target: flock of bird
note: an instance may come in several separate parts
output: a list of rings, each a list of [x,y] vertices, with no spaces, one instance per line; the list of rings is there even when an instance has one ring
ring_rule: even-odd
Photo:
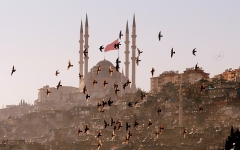
[[[111,123],[109,125],[104,119],[104,127],[106,128],[109,126],[114,126],[112,133],[112,140],[116,135],[116,130],[117,128],[119,132],[122,127],[122,123],[119,119],[115,122],[112,117],[111,119]],[[98,102],[97,107],[100,113],[103,113],[106,105],[110,107],[113,102],[110,96],[110,99],[106,103],[104,99],[103,99],[102,103]],[[90,97],[86,85],[85,85],[83,89],[83,92],[87,101]],[[164,129],[164,128],[161,124],[160,127],[156,130],[155,135],[156,133],[156,138],[158,138],[158,135],[162,133]],[[97,136],[98,144],[98,150],[102,145],[101,140],[99,139],[102,135],[101,130]],[[119,72],[120,64],[119,56],[116,60],[116,64],[115,69],[118,73]],[[116,81],[113,86],[114,88],[115,93],[117,96],[117,92],[120,91],[119,86]],[[139,60],[140,54],[144,52],[142,51],[141,51],[137,48],[138,55],[136,59],[136,64],[139,65],[140,59]],[[123,88],[125,91],[125,88],[130,86],[131,81],[129,79],[123,84]],[[136,101],[134,104],[135,107],[145,96],[145,93],[141,92],[141,99]],[[131,135],[130,130],[126,136],[125,142],[128,143],[129,139],[130,140]],[[88,48],[87,48],[83,51],[84,57],[88,57]],[[101,66],[97,66],[97,75],[102,72],[101,67]],[[111,77],[114,70],[110,65],[109,70],[109,74]],[[89,128],[87,124],[83,132],[86,134],[88,134]],[[135,129],[139,124],[140,123],[136,119],[133,125]],[[114,44],[114,49],[119,49],[120,43],[120,42]],[[68,70],[72,67],[74,67],[72,66],[70,59],[68,63],[67,70]],[[131,129],[131,124],[130,126],[128,122],[126,122],[126,133],[130,127]],[[103,82],[103,88],[105,88],[108,83],[106,79]],[[151,74],[153,78],[155,70],[155,69],[152,66]],[[175,53],[175,52],[172,47],[171,52],[171,59]],[[16,73],[16,70],[14,66],[13,66],[11,74],[11,77],[15,71]],[[148,123],[148,127],[147,130],[152,124],[151,119],[149,119]],[[162,36],[160,31],[158,35],[158,38],[160,42]],[[57,85],[57,89],[62,86],[61,84],[61,80],[60,80]],[[205,89],[204,84],[202,84],[200,90],[202,94],[203,89]],[[97,83],[98,83],[96,79],[94,79],[93,84],[94,88]],[[50,89],[48,88],[46,92],[47,96],[51,93]],[[195,53],[197,52],[195,47],[192,52],[193,55],[196,56]],[[102,44],[99,49],[101,53],[104,48]],[[81,81],[83,79],[83,75],[79,73],[79,77]],[[133,103],[129,102],[127,105],[130,107],[133,107]],[[119,35],[119,39],[121,40],[121,36],[123,36],[122,32],[120,31]],[[158,115],[160,114],[161,110],[160,106],[157,111]],[[195,67],[196,72],[199,68],[197,63]],[[61,73],[57,70],[55,73],[56,76]],[[79,136],[81,132],[82,132],[80,128],[79,127],[78,134]],[[183,133],[185,138],[186,132],[187,134],[186,128]],[[204,109],[200,106],[199,111],[201,111]]]

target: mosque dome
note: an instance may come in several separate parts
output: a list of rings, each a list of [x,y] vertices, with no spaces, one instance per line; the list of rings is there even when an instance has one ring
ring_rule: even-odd
[[[114,67],[114,65],[109,61],[105,59],[101,61],[96,64],[96,66],[100,66],[101,68],[101,66],[106,67],[110,68],[108,67],[110,66]]]

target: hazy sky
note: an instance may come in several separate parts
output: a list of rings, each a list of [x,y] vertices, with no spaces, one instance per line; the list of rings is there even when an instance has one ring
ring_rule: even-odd
[[[194,67],[196,63],[212,76],[222,72],[226,69],[231,68],[235,69],[240,66],[239,59],[240,54],[239,50],[240,46],[240,0],[234,0],[229,1],[223,0],[210,0],[193,1],[188,0],[174,1],[170,0],[166,1],[160,0],[145,1],[141,0],[120,0],[116,1],[108,0],[101,1],[97,0],[60,0],[56,1],[42,0],[35,1],[25,0],[18,1],[14,0],[0,0],[0,64],[1,76],[0,97],[1,95],[0,105],[18,104],[22,98],[32,103],[38,96],[38,89],[46,85],[54,88],[61,79],[63,86],[71,86],[78,87],[79,81],[78,75],[79,71],[79,48],[80,26],[81,18],[85,26],[86,13],[88,14],[89,32],[89,70],[97,63],[105,58],[114,64],[118,54],[118,51],[110,51],[104,54],[99,51],[99,45],[105,46],[117,39],[119,31],[122,30],[124,35],[120,47],[120,70],[125,69],[124,62],[125,38],[126,23],[128,19],[130,36],[132,33],[133,14],[135,13],[136,19],[137,34],[136,45],[143,52],[140,57],[141,62],[136,70],[136,86],[148,91],[150,90],[150,79],[151,75],[150,71],[153,66],[156,70],[155,75],[158,75],[164,71],[177,70],[181,72],[187,68]],[[217,61],[211,58],[219,54],[224,55],[221,59]],[[67,70],[67,64],[70,58],[74,67]],[[17,71],[11,77],[10,73],[13,65],[15,65]],[[157,37],[160,30],[163,36],[162,40],[159,42]],[[172,46],[176,52],[172,59],[170,56]],[[191,55],[194,47],[197,51],[196,56]],[[57,69],[61,72],[58,77],[54,76]],[[130,59],[132,54],[131,49],[132,42],[130,37]],[[130,60],[130,77],[131,75],[131,58]]]

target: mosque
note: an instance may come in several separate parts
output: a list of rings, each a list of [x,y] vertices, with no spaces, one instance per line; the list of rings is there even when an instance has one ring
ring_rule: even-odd
[[[80,103],[84,106],[86,104],[85,95],[83,92],[84,85],[87,87],[87,91],[90,95],[90,99],[93,98],[100,98],[110,93],[114,93],[114,83],[118,84],[119,90],[118,95],[120,96],[125,93],[133,93],[137,91],[136,86],[136,39],[137,35],[136,34],[136,30],[135,15],[133,16],[132,33],[131,38],[132,36],[132,46],[131,44],[132,52],[132,58],[131,56],[132,64],[132,75],[130,79],[129,72],[129,52],[130,54],[129,45],[130,41],[129,40],[129,35],[128,22],[127,20],[125,35],[125,63],[124,61],[125,67],[125,76],[122,69],[121,73],[116,71],[114,65],[109,61],[105,59],[99,62],[88,71],[88,64],[89,58],[88,56],[83,58],[83,50],[88,48],[88,51],[91,51],[88,44],[89,36],[88,32],[89,34],[88,18],[86,13],[85,30],[85,35],[83,35],[83,26],[81,20],[80,33],[80,38],[79,42],[80,46],[79,54],[80,58],[79,65],[79,74],[83,75],[83,79],[79,80],[79,88],[68,86],[63,86],[58,89],[55,87],[49,87],[49,85],[44,86],[39,89],[38,95],[38,99],[33,103],[42,105],[43,104],[56,102],[56,103],[60,102],[65,103],[73,102],[74,103]],[[130,86],[123,90],[123,84],[127,82],[128,78],[131,82]],[[109,74],[109,69],[110,65],[114,70],[111,77]],[[97,69],[99,65],[102,71],[97,75]],[[108,83],[104,89],[103,85],[104,80],[107,80]],[[46,92],[48,88],[52,92],[48,97]],[[96,86],[93,86],[94,78],[97,82]]]
[[[88,43],[89,36],[88,33],[89,32],[88,19],[87,15],[86,14],[85,29],[85,35],[83,35],[83,29],[82,22],[81,20],[80,33],[80,38],[79,42],[80,46],[79,55],[80,53],[79,70],[80,74],[84,74],[84,79],[82,80],[79,79],[79,91],[81,92],[83,91],[83,87],[86,86],[88,90],[88,91],[92,97],[101,97],[105,96],[106,93],[113,90],[113,86],[115,82],[116,83],[118,84],[120,88],[119,95],[123,94],[123,92],[136,92],[136,58],[136,30],[135,15],[133,16],[132,35],[131,34],[132,40],[132,58],[131,56],[132,62],[132,78],[129,77],[129,52],[130,54],[129,47],[129,37],[128,20],[126,25],[125,40],[125,75],[122,73],[115,71],[115,67],[110,61],[106,60],[105,59],[97,63],[94,67],[90,69],[90,72],[88,72],[88,65],[89,57],[84,57],[83,59],[83,50],[87,48],[89,52],[90,51]],[[126,90],[123,90],[123,84],[129,79],[131,82],[130,87],[126,88]],[[111,77],[109,74],[109,69],[110,65],[114,71]],[[103,87],[103,83],[105,79],[106,79],[108,83],[106,87],[104,89]],[[98,74],[97,73],[97,69],[99,65],[102,71]],[[95,87],[94,85],[93,87],[93,83],[94,79],[98,82]]]

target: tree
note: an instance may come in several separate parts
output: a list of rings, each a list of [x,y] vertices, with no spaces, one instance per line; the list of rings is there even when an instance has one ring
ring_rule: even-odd
[[[237,127],[236,131],[234,131],[233,126],[232,126],[230,130],[230,134],[226,140],[225,146],[225,150],[229,150],[233,148],[233,143],[235,143],[235,149],[239,149],[240,147],[240,133],[238,128]]]

